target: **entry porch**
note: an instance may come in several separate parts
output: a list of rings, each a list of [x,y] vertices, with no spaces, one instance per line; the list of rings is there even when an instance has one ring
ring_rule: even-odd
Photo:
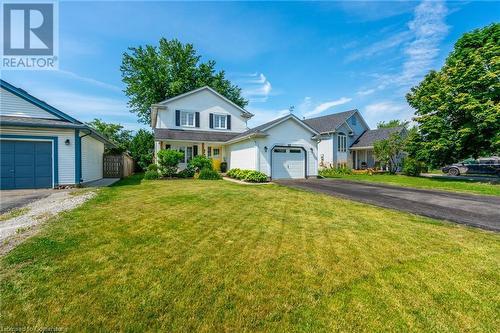
[[[166,149],[173,149],[184,153],[184,158],[179,165],[180,170],[185,168],[190,160],[195,156],[202,155],[212,159],[214,168],[215,169],[220,171],[221,162],[227,162],[227,150],[225,146],[222,142],[213,142],[205,141],[201,142],[193,141],[183,141],[161,140],[155,140],[155,158],[159,150]]]

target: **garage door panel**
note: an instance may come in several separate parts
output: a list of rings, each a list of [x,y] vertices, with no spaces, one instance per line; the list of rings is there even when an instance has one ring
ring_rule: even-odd
[[[53,175],[52,164],[52,142],[24,141],[20,141],[0,140],[0,147],[2,160],[1,167],[1,174],[0,189],[11,189],[48,188],[52,187],[52,179]]]
[[[275,148],[272,153],[272,177],[275,179],[280,179],[291,178],[296,179],[305,177],[305,155],[303,150],[299,148]]]

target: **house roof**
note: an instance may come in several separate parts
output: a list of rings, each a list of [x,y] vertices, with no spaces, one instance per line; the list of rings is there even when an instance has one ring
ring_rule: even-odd
[[[37,118],[29,117],[9,116],[5,116],[1,115],[0,118],[0,124],[3,126],[19,126],[42,127],[70,128],[84,128],[84,125],[80,123],[75,123],[60,119],[55,119]]]
[[[303,120],[306,124],[313,128],[320,133],[332,132],[341,125],[354,114],[358,112],[357,108],[352,110],[346,111],[332,114],[313,118]]]
[[[236,136],[229,141],[233,142],[238,141],[249,137],[261,135],[262,136],[266,136],[265,131],[271,128],[288,119],[293,119],[301,125],[306,128],[314,134],[320,134],[316,130],[292,114],[289,114],[284,116],[270,121],[261,125],[257,126],[242,133]]]
[[[392,133],[399,133],[403,131],[404,127],[395,127],[393,128],[385,128],[370,130],[365,131],[351,146],[350,148],[358,148],[373,147],[375,142],[381,140],[387,139]]]
[[[225,142],[233,138],[239,134],[237,133],[233,133],[210,131],[182,130],[178,129],[169,129],[155,128],[154,133],[155,139],[161,140],[170,139],[168,140],[191,141],[197,141],[220,142]]]

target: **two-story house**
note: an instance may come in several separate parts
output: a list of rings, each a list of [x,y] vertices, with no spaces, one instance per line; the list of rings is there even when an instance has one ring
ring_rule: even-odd
[[[389,135],[395,132],[401,133],[404,129],[403,127],[389,128],[384,128],[371,130],[357,109],[347,111],[304,120],[305,123],[319,132],[321,136],[321,140],[318,145],[319,161],[319,167],[346,167],[355,169],[374,168],[376,164],[376,160],[374,156],[374,143],[379,140],[387,139]]]
[[[247,169],[260,171],[272,178],[303,178],[317,175],[319,132],[292,114],[274,120],[251,129],[247,128],[247,122],[254,115],[235,104],[209,87],[203,87],[172,98],[151,106],[151,125],[154,131],[155,141],[155,156],[160,149],[174,149],[184,152],[184,159],[179,167],[185,168],[190,159],[197,155],[204,155],[213,159],[216,166],[223,162],[228,163],[228,169],[233,168]]]

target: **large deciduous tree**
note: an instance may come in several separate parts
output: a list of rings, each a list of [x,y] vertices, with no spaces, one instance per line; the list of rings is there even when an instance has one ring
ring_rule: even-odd
[[[151,105],[171,97],[205,86],[209,86],[239,106],[245,107],[248,101],[242,97],[240,88],[226,79],[224,71],[215,70],[216,63],[212,60],[203,63],[192,44],[184,44],[175,39],[169,40],[161,38],[158,46],[149,45],[129,48],[129,52],[124,52],[121,67],[122,79],[126,86],[125,92],[129,98],[129,105],[132,112],[137,114],[139,121],[146,124],[150,124],[150,109]]]
[[[405,139],[403,135],[399,132],[395,132],[390,134],[388,138],[374,142],[374,154],[377,160],[381,162],[384,165],[388,166],[390,172],[394,173],[399,170],[401,166],[402,158],[405,147]]]
[[[135,161],[137,166],[142,170],[146,170],[148,166],[152,163],[153,159],[154,145],[154,138],[153,134],[149,131],[142,129],[140,129],[134,136],[130,143],[130,147],[129,148],[130,154]]]
[[[411,156],[427,163],[434,167],[453,162],[471,156],[475,157],[500,153],[500,24],[493,24],[484,28],[473,31],[462,36],[456,43],[453,50],[446,60],[445,64],[440,71],[431,71],[419,85],[412,88],[406,97],[408,102],[416,111],[415,120],[418,124],[419,132],[409,136],[409,145],[407,151]]]

